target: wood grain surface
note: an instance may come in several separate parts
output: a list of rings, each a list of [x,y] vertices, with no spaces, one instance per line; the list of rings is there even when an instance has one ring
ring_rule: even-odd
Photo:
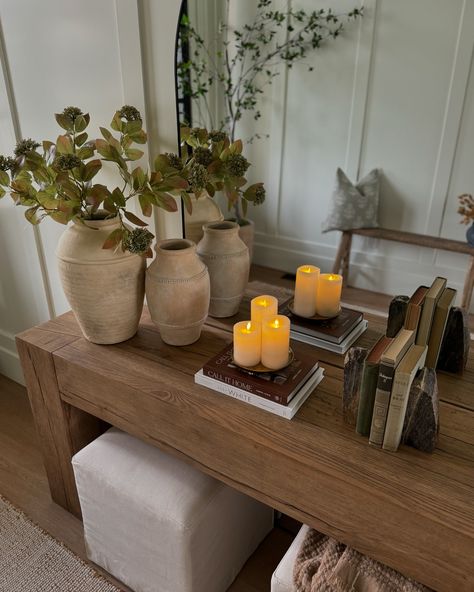
[[[404,446],[395,454],[373,448],[342,421],[341,405],[343,357],[319,349],[313,352],[326,369],[326,377],[291,422],[194,384],[193,374],[231,339],[230,328],[213,322],[206,326],[198,343],[180,348],[165,345],[145,310],[138,333],[132,340],[113,346],[94,345],[77,336],[70,314],[55,320],[54,331],[71,338],[49,351],[55,368],[31,358],[30,348],[42,348],[33,331],[20,337],[21,358],[36,368],[28,384],[33,405],[43,395],[36,383],[57,382],[62,404],[106,421],[192,463],[205,472],[291,516],[305,522],[439,591],[473,591],[472,558],[474,554],[474,400],[474,362],[472,354],[464,377],[439,375],[441,435],[438,448],[432,456]],[[49,433],[53,445],[43,451],[53,456],[48,462],[62,466],[71,459],[72,442],[86,442],[94,430],[85,433],[82,422],[70,422],[63,419],[59,422],[67,433]],[[385,320],[366,314],[371,327],[358,342],[369,347],[385,327]],[[55,410],[48,407],[43,415],[61,416],[54,392]],[[65,481],[71,478],[66,471],[59,471]],[[63,486],[68,491],[75,485],[71,481]],[[40,331],[50,331],[47,324]],[[43,423],[45,416],[36,414]]]

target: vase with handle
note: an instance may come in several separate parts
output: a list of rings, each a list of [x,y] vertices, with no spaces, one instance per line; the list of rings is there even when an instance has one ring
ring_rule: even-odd
[[[185,239],[171,239],[158,242],[155,247],[156,257],[149,267],[146,274],[146,297],[152,320],[157,324],[163,341],[167,344],[181,346],[193,343],[199,339],[202,327],[208,314],[210,294],[210,283],[208,270],[196,253],[196,246],[192,241]]]
[[[209,270],[211,289],[211,294],[209,314],[215,317],[229,317],[237,313],[244,294],[248,279],[250,265],[248,248],[239,236],[239,224],[229,221],[207,223],[203,227],[204,235],[197,247],[198,254]]]
[[[121,342],[130,338],[136,333],[143,306],[146,262],[141,256],[117,249],[103,249],[102,245],[111,232],[120,226],[119,218],[75,221],[68,227],[59,240],[57,251],[58,268],[63,290],[84,335],[91,342],[101,344],[112,344]]]

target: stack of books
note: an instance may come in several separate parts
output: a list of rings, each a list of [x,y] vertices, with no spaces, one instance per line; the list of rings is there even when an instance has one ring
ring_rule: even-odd
[[[402,439],[403,429],[411,385],[418,371],[423,367],[436,368],[440,349],[450,310],[456,297],[456,290],[446,287],[446,279],[437,277],[430,287],[420,286],[409,300],[404,326],[394,338],[384,336],[375,344],[365,360],[362,374],[356,431],[363,436],[368,436],[370,444],[391,451],[396,451]]]
[[[316,321],[298,316],[292,313],[289,306],[292,299],[290,299],[281,306],[281,314],[288,316],[291,322],[291,328],[290,335],[294,340],[301,341],[320,348],[340,354],[344,354],[351,346],[364,332],[367,328],[368,323],[363,317],[362,313],[346,307],[341,307],[341,313],[336,317],[322,321],[320,320]]]
[[[233,345],[229,344],[218,354],[207,362],[202,369],[195,374],[195,382],[228,396],[235,398],[288,419],[292,418],[323,378],[323,369],[315,359],[313,354],[309,353],[301,348],[293,347],[294,358],[290,365],[278,371],[258,372],[243,369],[233,364]]]

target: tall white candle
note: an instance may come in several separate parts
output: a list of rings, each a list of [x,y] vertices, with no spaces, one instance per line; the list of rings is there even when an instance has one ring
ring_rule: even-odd
[[[249,321],[243,321],[235,324],[233,330],[233,357],[236,364],[246,367],[252,367],[260,363],[261,359],[261,327],[260,323],[256,323]]]
[[[342,276],[335,274],[321,274],[319,279],[318,294],[316,305],[316,311],[319,315],[329,317],[335,316],[339,313],[340,307],[340,302],[342,286]]]
[[[288,317],[281,315],[278,315],[265,319],[262,324],[262,351],[261,360],[263,365],[270,369],[275,370],[282,368],[288,364],[289,354],[290,326],[290,321]]]
[[[312,317],[316,311],[316,303],[318,286],[320,274],[320,268],[310,265],[304,265],[297,268],[295,290],[293,308],[295,313],[300,316],[307,317]]]
[[[261,323],[263,319],[268,316],[274,316],[278,314],[278,300],[274,296],[266,295],[261,295],[256,297],[251,300],[251,319],[253,323]]]

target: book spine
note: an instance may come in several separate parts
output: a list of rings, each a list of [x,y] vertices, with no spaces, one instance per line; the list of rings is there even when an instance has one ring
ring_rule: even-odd
[[[391,391],[395,369],[394,366],[388,363],[381,362],[380,364],[371,425],[369,440],[369,444],[374,446],[381,447],[383,442],[387,416],[390,400]]]
[[[360,392],[360,396],[356,427],[356,432],[363,436],[369,436],[371,427],[371,423],[373,412],[374,404],[379,368],[379,364],[369,364],[365,363],[363,371]]]
[[[287,419],[291,419],[291,410],[288,409],[281,405],[267,401],[256,395],[243,391],[228,384],[218,381],[213,381],[210,384],[203,376],[195,375],[195,381],[196,383],[226,395],[262,409],[271,412]]]
[[[215,369],[204,366],[203,369],[203,374],[211,379],[219,381],[227,386],[236,388],[247,392],[255,396],[258,396],[278,404],[285,405],[288,403],[288,398],[266,392],[257,387],[250,381],[245,379],[246,378],[239,379],[227,376],[221,372],[215,370]]]
[[[394,452],[396,452],[399,446],[401,438],[405,416],[408,399],[409,391],[411,384],[409,375],[405,374],[399,374],[395,373],[395,378],[393,382],[393,386],[387,416],[385,431],[383,439],[383,449]]]

